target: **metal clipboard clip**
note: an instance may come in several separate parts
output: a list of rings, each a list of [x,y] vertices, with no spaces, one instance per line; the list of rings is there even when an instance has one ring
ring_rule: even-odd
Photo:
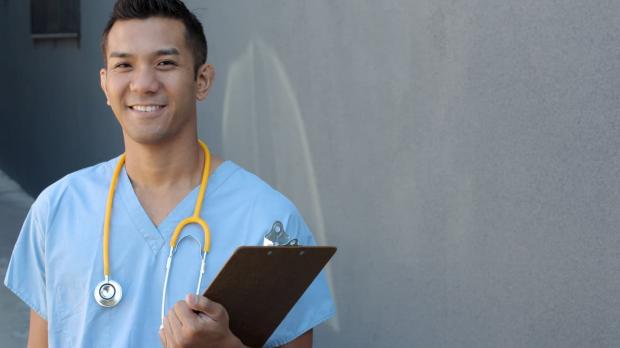
[[[285,231],[283,225],[280,221],[275,221],[270,230],[264,237],[263,246],[299,246],[297,239],[290,239],[290,237]]]

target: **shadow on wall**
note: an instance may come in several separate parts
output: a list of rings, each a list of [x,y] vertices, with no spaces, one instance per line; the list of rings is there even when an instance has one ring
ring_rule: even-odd
[[[225,157],[233,160],[264,179],[291,199],[302,213],[307,223],[311,226],[319,244],[327,244],[324,222],[312,159],[298,102],[283,65],[275,51],[260,40],[254,40],[249,43],[246,49],[231,65],[227,76],[223,109],[222,132],[223,153]],[[327,265],[327,275],[330,289],[334,294],[330,266]],[[335,331],[339,330],[338,318],[336,317],[329,323]]]

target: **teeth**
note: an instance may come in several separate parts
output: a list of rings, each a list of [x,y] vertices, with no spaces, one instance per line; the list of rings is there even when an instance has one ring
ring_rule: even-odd
[[[162,106],[158,105],[135,105],[131,107],[134,110],[142,112],[152,112],[158,110],[162,108]]]

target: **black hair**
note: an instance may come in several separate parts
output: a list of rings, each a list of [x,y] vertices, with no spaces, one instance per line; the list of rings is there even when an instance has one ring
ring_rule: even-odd
[[[193,13],[189,11],[183,2],[178,0],[117,0],[114,6],[113,11],[107,23],[102,35],[101,45],[105,63],[107,64],[106,50],[107,46],[107,38],[110,31],[115,22],[120,20],[141,19],[146,19],[150,17],[160,17],[180,20],[184,24],[186,31],[186,39],[194,57],[194,68],[196,76],[200,66],[205,63],[207,59],[208,47],[202,24]]]

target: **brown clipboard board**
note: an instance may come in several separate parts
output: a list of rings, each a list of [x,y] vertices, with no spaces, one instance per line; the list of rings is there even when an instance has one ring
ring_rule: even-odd
[[[204,296],[223,305],[229,314],[229,328],[245,345],[252,347],[262,347],[267,340],[331,258],[336,251],[336,247],[326,246],[242,246],[236,250],[205,292]]]

